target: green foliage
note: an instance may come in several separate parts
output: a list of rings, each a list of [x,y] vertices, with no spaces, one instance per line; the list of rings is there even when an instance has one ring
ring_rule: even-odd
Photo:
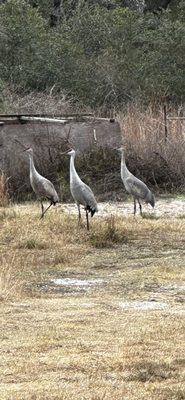
[[[4,100],[3,95],[4,86],[4,82],[0,79],[0,107],[2,107],[2,104]]]
[[[49,40],[49,36],[46,29],[46,25],[39,13],[25,2],[21,0],[11,0],[1,7],[0,24],[4,29],[4,38],[0,43],[1,52],[0,71],[3,79],[13,84],[18,86],[22,89],[37,88],[39,89],[45,86],[46,82],[49,78],[48,69],[49,68],[48,59],[47,44]]]
[[[75,1],[67,0],[62,3],[62,21],[60,26],[52,29],[49,25],[49,17],[51,10],[51,1],[44,0],[40,1],[9,0],[0,6],[0,50],[1,54],[0,65],[0,74],[3,84],[11,84],[21,92],[28,92],[32,90],[42,90],[52,87],[55,83],[55,90],[64,90],[84,104],[95,108],[100,107],[104,109],[123,106],[129,102],[157,103],[167,95],[174,103],[182,103],[185,99],[184,59],[185,45],[185,29],[184,25],[185,11],[185,1],[178,1],[175,7],[169,7],[169,11],[164,11],[156,15],[152,13],[141,13],[122,6],[129,2],[113,1]]]
[[[165,8],[165,3],[164,0],[145,0],[146,9],[152,11],[154,11],[162,9],[164,7],[165,9],[166,7],[173,10],[176,9],[181,1],[182,0],[178,0],[172,1],[174,0],[167,2],[168,4],[166,6]]]
[[[145,26],[145,30],[138,37],[138,44],[140,44],[140,55],[138,65],[138,69],[140,76],[142,73],[142,79],[137,73],[137,78],[140,89],[140,96],[142,96],[144,91],[147,99],[152,99],[152,101],[158,103],[163,96],[169,96],[172,101],[177,102],[185,101],[183,95],[185,88],[185,82],[183,74],[184,65],[183,56],[185,49],[185,27],[179,20],[171,21],[170,16],[168,13],[162,16],[160,20],[156,20],[155,16],[151,17],[151,16],[144,20]]]
[[[37,8],[39,12],[45,19],[49,20],[50,15],[52,11],[53,4],[53,0],[28,0],[28,2],[33,8]]]

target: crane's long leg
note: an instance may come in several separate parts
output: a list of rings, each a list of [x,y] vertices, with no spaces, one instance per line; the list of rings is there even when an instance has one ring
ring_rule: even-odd
[[[49,206],[42,212],[41,218],[43,218],[45,214],[49,209],[52,205],[52,201]]]
[[[44,217],[43,216],[44,211],[44,207],[42,201],[41,202],[41,217],[40,218]]]
[[[141,205],[139,198],[138,201],[140,210],[140,214],[142,217],[142,203]]]
[[[80,208],[80,204],[77,204],[78,210],[78,227],[80,225],[81,215]]]
[[[136,213],[136,199],[134,197],[134,217]]]
[[[86,216],[87,226],[87,230],[89,230],[89,222],[88,215],[88,211],[86,209]]]

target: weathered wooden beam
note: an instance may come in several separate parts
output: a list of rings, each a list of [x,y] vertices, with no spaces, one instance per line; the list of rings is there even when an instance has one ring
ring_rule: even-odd
[[[96,120],[101,121],[109,121],[110,123],[114,123],[116,119],[112,118],[108,118],[96,117],[92,114],[79,114],[63,115],[59,115],[58,119],[57,116],[41,114],[20,114],[22,115],[14,114],[0,114],[0,119],[4,124],[9,125],[19,124],[30,123],[54,123],[63,124],[71,122],[75,122],[92,121]]]
[[[167,117],[168,120],[185,120],[185,117]]]
[[[38,117],[58,118],[69,118],[74,117],[72,118],[78,117],[82,117],[86,116],[86,117],[90,116],[94,116],[94,114],[92,113],[86,113],[82,114],[74,113],[53,114],[45,113],[31,113],[33,114],[27,113],[23,113],[25,114],[0,114],[0,119],[3,118],[19,118],[23,116]]]
[[[40,117],[23,116],[22,116],[19,118],[20,122],[37,122],[50,123],[54,123],[65,124],[70,119],[58,119],[54,118]]]

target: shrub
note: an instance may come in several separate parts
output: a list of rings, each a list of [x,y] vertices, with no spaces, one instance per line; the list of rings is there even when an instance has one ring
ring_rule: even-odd
[[[97,229],[90,232],[90,237],[89,235],[90,242],[94,247],[99,248],[104,248],[113,246],[115,244],[123,243],[127,243],[128,239],[128,236],[125,227],[118,224],[118,223],[113,215],[111,215],[110,218],[107,218],[106,222],[100,225],[99,225]]]

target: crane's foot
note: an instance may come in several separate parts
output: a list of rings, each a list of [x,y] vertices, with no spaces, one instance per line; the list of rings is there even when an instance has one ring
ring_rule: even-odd
[[[42,219],[44,215],[44,207],[42,201],[41,202],[41,215],[40,219]]]

